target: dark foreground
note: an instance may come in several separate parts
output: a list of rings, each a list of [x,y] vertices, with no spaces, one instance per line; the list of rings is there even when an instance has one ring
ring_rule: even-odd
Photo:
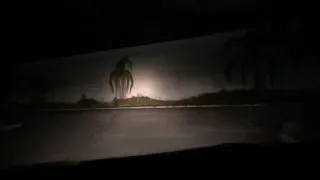
[[[61,161],[79,161],[123,156],[138,155],[216,145],[224,143],[270,143],[279,142],[279,135],[284,122],[310,119],[312,111],[306,107],[298,106],[273,106],[243,107],[235,106],[233,107],[209,108],[154,109],[139,109],[117,110],[91,111],[49,112],[43,112],[34,114],[24,115],[25,124],[19,128],[8,131],[0,132],[1,162],[1,168],[14,165],[31,164],[42,162]]]

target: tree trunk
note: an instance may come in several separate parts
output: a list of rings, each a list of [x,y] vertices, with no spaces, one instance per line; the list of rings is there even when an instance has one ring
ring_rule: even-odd
[[[119,93],[120,81],[118,80],[116,80],[115,89],[115,93],[116,99],[120,99],[120,91]]]

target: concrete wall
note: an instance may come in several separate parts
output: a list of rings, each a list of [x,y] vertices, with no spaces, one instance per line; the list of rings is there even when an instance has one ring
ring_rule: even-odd
[[[25,64],[19,67],[19,71],[29,74],[35,72],[42,74],[46,77],[47,81],[52,82],[52,92],[47,95],[49,100],[71,102],[77,101],[83,93],[90,97],[100,100],[108,101],[114,98],[109,86],[109,75],[115,67],[118,60],[125,56],[129,56],[133,64],[133,68],[134,86],[129,97],[141,94],[153,98],[166,100],[171,99],[178,99],[185,98],[207,92],[214,92],[224,89],[235,89],[243,88],[239,77],[232,83],[227,82],[223,72],[226,65],[226,61],[222,54],[223,45],[228,38],[236,36],[240,37],[243,36],[246,30],[217,34],[196,38],[134,47],[67,57]],[[302,68],[299,73],[290,71],[285,62],[277,66],[281,69],[276,77],[276,88],[290,88],[313,87],[315,83],[313,76],[317,71],[313,69],[311,64],[305,64],[306,68]]]

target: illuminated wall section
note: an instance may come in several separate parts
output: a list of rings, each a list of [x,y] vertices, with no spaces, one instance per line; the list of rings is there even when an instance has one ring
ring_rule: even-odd
[[[148,96],[152,98],[164,100],[173,100],[185,98],[207,92],[216,92],[222,89],[230,90],[243,88],[239,77],[240,75],[235,74],[235,81],[231,83],[226,81],[224,70],[227,62],[223,55],[222,50],[225,42],[232,37],[240,37],[244,35],[245,30],[216,34],[202,37],[154,44],[86,54],[82,54],[73,56],[25,64],[19,69],[28,74],[35,72],[44,75],[47,82],[51,82],[51,89],[52,93],[47,93],[47,100],[52,101],[74,102],[78,101],[82,94],[97,100],[110,101],[115,97],[111,91],[109,83],[109,75],[114,69],[118,61],[125,56],[129,56],[130,60],[133,64],[132,73],[134,81],[134,85],[132,91],[127,97],[141,95]],[[315,83],[309,78],[302,80],[300,75],[284,73],[278,73],[276,80],[276,87],[281,88],[304,87],[310,87]],[[304,76],[310,76],[311,70],[304,70]]]

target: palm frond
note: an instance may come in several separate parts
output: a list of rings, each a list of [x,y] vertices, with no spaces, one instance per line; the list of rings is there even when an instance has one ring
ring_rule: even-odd
[[[126,93],[130,93],[129,90],[130,82],[130,78],[129,80],[128,76],[125,76],[126,86],[125,87],[125,91]]]
[[[132,70],[132,62],[130,61],[128,56],[123,57],[118,63],[117,62],[116,68],[120,70],[124,70],[126,66],[127,65],[128,65],[130,70]]]
[[[123,66],[128,65],[130,71],[131,69],[132,71],[132,62],[130,61],[128,56],[124,57],[124,61],[123,59],[125,65]]]
[[[122,98],[121,95],[121,88],[122,88],[121,84],[122,86],[121,81],[121,76],[118,75],[116,78],[116,80],[115,93],[116,97],[119,96],[120,100]]]
[[[109,82],[112,93],[114,93],[114,88],[113,83],[116,83],[116,78],[115,80],[116,76],[116,71],[112,71],[114,72],[111,72],[109,80]]]
[[[133,78],[131,73],[132,67],[132,62],[130,61],[128,56],[126,56],[121,59],[121,60],[117,62],[116,67],[116,68],[110,75],[110,79],[109,81],[112,92],[113,94],[115,90],[115,96],[118,97],[118,95],[120,99],[125,98],[127,93],[131,92],[134,82],[133,83]],[[127,65],[128,67],[128,68],[126,67]],[[130,89],[129,87],[130,85]]]
[[[129,84],[130,83],[131,84],[129,90],[129,92],[130,94],[133,87],[134,83],[133,77],[130,71],[126,70],[125,70],[124,74],[128,80],[127,83]]]
[[[248,63],[248,49],[246,39],[241,37],[233,37],[225,42],[223,52],[224,50],[225,57],[227,57],[227,64],[224,71],[226,78],[230,83],[231,81],[231,71],[233,71],[236,67],[240,66],[241,70],[240,68],[241,73],[240,74],[242,81],[243,86],[245,87],[247,83],[246,74],[247,67]],[[249,34],[245,35],[248,36],[248,35]]]

